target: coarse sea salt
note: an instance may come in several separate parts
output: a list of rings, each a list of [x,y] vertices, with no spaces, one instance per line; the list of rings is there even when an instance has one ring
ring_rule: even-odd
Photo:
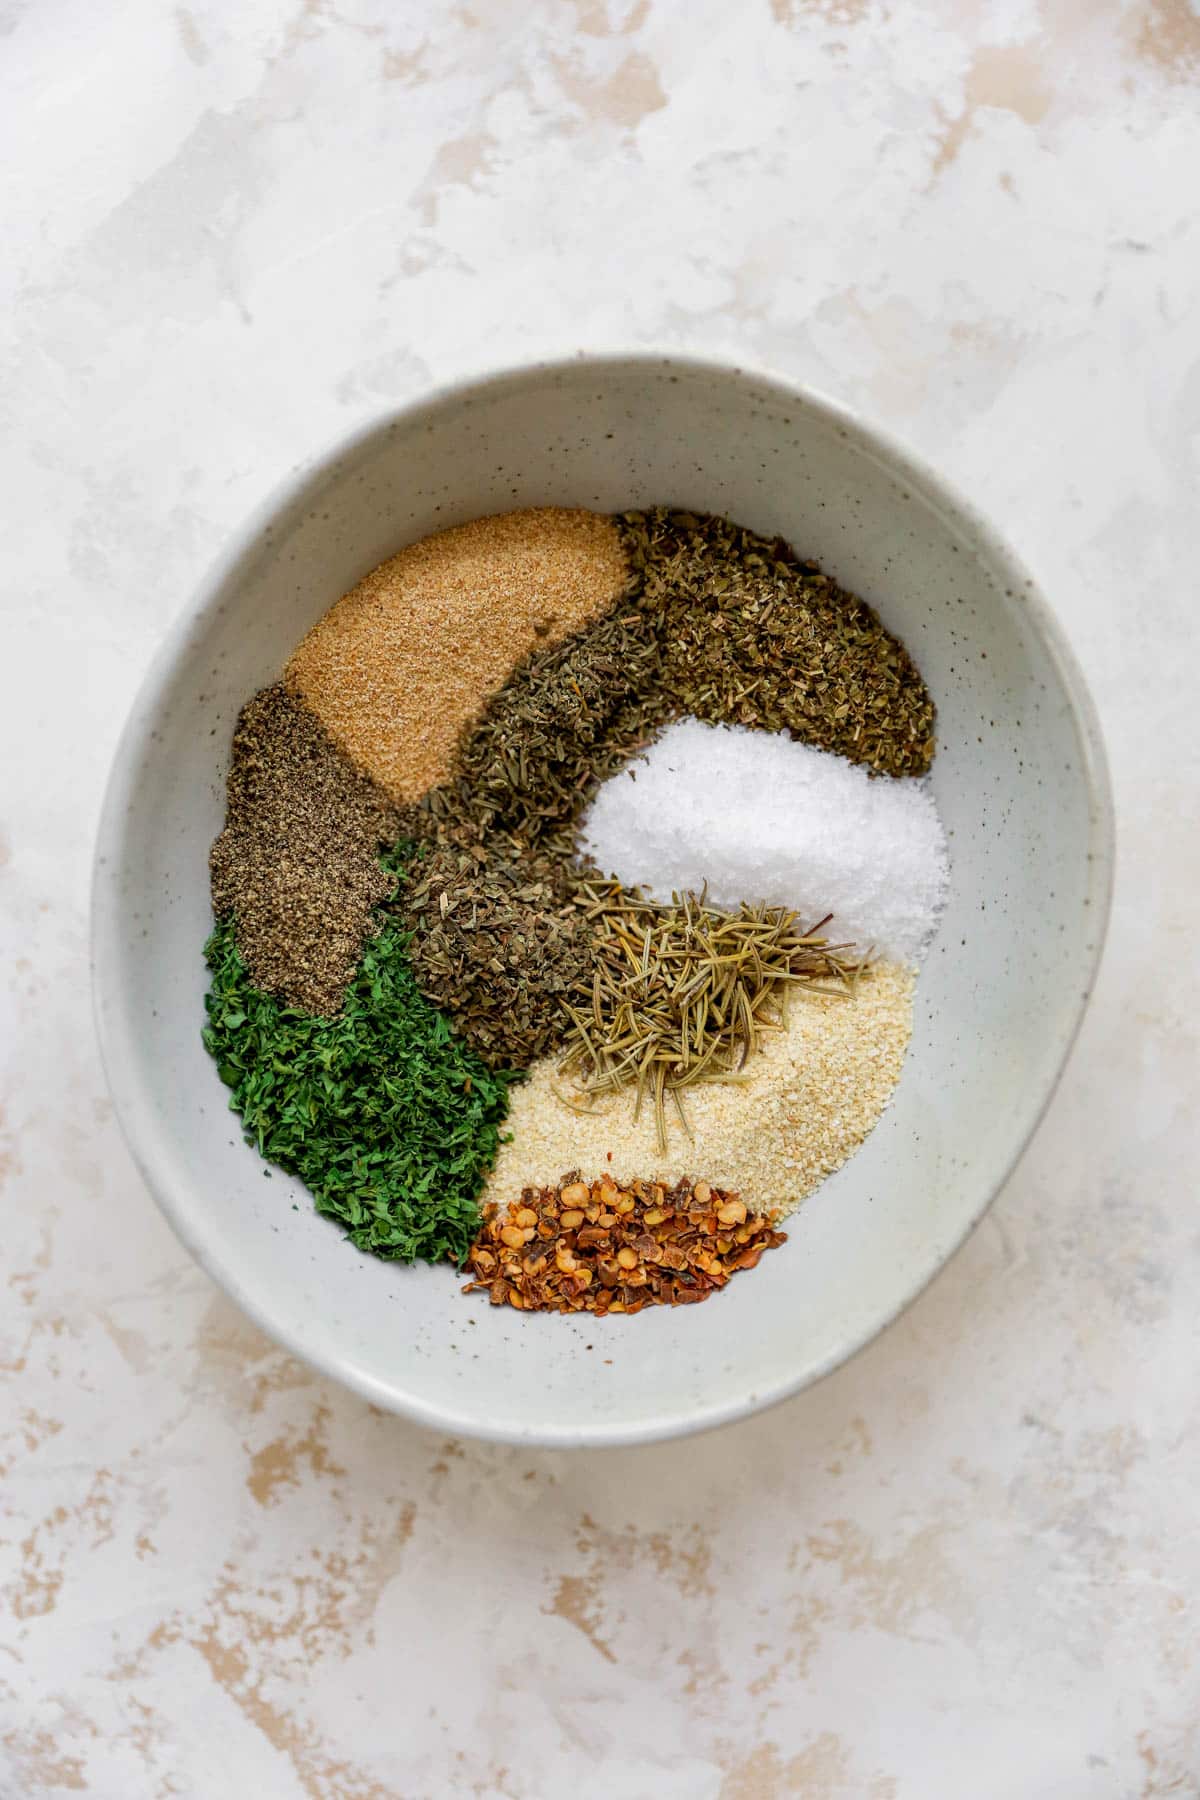
[[[723,908],[760,902],[791,908],[807,925],[833,913],[826,935],[911,965],[919,960],[932,936],[948,890],[949,870],[945,836],[927,780],[874,776],[846,759],[775,734],[736,726],[711,726],[689,718],[670,725],[646,751],[601,786],[580,825],[579,850],[591,856],[601,871],[664,902],[675,892],[707,890],[709,900]]]

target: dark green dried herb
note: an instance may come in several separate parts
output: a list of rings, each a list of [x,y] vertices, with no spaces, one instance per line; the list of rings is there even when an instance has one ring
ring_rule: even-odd
[[[466,1039],[489,1061],[521,1068],[561,1043],[566,1021],[561,1001],[591,967],[588,934],[576,897],[581,877],[574,863],[574,823],[597,785],[649,739],[667,716],[655,684],[662,657],[655,620],[624,602],[614,612],[562,644],[525,659],[461,741],[456,780],[430,792],[409,818],[409,829],[427,841],[428,853],[396,901],[411,931],[413,968],[424,993],[447,1010]]]
[[[590,935],[583,911],[571,898],[564,865],[545,873],[532,855],[509,863],[481,846],[443,845],[413,864],[398,900],[412,933],[409,949],[414,975],[424,995],[445,1010],[469,1045],[490,1064],[522,1068],[552,1049],[562,1036],[561,1001],[586,976],[591,964]]]
[[[431,791],[422,802],[423,830],[439,838],[461,836],[504,840],[511,855],[538,853],[549,862],[572,859],[574,822],[597,786],[665,723],[671,708],[661,691],[662,635],[659,614],[635,597],[555,647],[536,652],[521,663],[459,742],[455,780]]]
[[[367,945],[339,1016],[324,1019],[281,1004],[252,986],[229,919],[219,921],[205,950],[212,976],[204,1037],[247,1133],[263,1157],[299,1177],[313,1193],[317,1210],[340,1221],[356,1247],[394,1261],[463,1259],[480,1224],[477,1194],[495,1154],[507,1108],[509,1077],[490,1072],[418,990],[408,963],[405,932],[391,918]]]
[[[623,515],[621,522],[631,564],[642,577],[641,606],[662,621],[663,665],[660,680],[671,710],[713,723],[733,723],[790,734],[889,776],[924,775],[934,752],[934,704],[911,657],[868,604],[842,588],[814,564],[803,562],[783,540],[763,538],[722,518],[657,508]]]

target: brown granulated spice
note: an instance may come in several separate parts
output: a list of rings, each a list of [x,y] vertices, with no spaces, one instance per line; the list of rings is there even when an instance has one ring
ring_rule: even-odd
[[[395,880],[379,865],[378,851],[398,837],[398,818],[380,791],[339,752],[313,714],[279,683],[262,690],[242,708],[233,737],[225,826],[210,850],[212,901],[217,917],[233,914],[237,946],[255,987],[309,1013],[335,1015],[374,926],[373,909],[391,893]]]
[[[305,637],[287,665],[286,682],[314,710],[334,740],[398,802],[412,801],[450,774],[460,735],[522,659],[536,648],[556,643],[611,607],[628,585],[628,565],[614,521],[583,509],[540,507],[485,517],[423,539],[379,566],[329,610]]]
[[[588,1184],[571,1175],[555,1187],[525,1189],[520,1200],[502,1215],[495,1205],[485,1208],[484,1225],[467,1257],[474,1278],[462,1292],[487,1291],[493,1305],[508,1304],[518,1310],[633,1314],[650,1305],[696,1304],[726,1285],[733,1273],[756,1266],[763,1252],[787,1241],[767,1214],[752,1215],[736,1193],[684,1178],[672,1187],[636,1181],[621,1185],[607,1176]]]

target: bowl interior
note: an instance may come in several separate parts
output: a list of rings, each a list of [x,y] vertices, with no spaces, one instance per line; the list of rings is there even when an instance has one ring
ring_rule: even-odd
[[[117,760],[98,847],[95,940],[98,1015],[118,1109],[143,1172],[186,1244],[268,1332],[377,1402],[453,1430],[558,1443],[634,1440],[713,1423],[800,1387],[863,1344],[919,1290],[980,1215],[1046,1102],[1078,1019],[1102,936],[1108,873],[1107,790],[1085,696],[1023,572],[979,519],[908,458],[827,405],[734,370],[657,359],[612,359],[533,369],[455,390],[384,425],[291,486],[260,515],[162,654],[139,699]],[[302,632],[382,557],[433,529],[518,505],[561,502],[611,510],[664,501],[715,512],[786,539],[872,603],[912,650],[939,706],[939,747],[933,779],[952,854],[952,897],[918,987],[914,1039],[895,1101],[863,1149],[792,1218],[789,1243],[707,1306],[608,1320],[527,1317],[462,1298],[448,1270],[398,1268],[355,1253],[297,1185],[248,1149],[200,1038],[209,912],[206,854],[221,821],[230,732],[240,703],[277,674]]]

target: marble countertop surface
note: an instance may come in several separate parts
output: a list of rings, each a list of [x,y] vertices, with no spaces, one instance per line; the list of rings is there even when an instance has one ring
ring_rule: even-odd
[[[0,7],[5,565],[0,844],[3,1015],[0,1793],[3,1797],[583,1800],[1115,1800],[1200,1794],[1200,1228],[1197,1217],[1197,483],[1200,446],[1200,14],[1188,0],[414,0],[188,0],[5,0]],[[466,366],[615,343],[737,352],[830,392],[900,432],[982,502],[1037,570],[1093,684],[1111,749],[1121,849],[1111,941],[1093,1006],[1052,1111],[985,1223],[909,1314],[847,1368],[781,1409],[704,1438],[622,1453],[542,1453],[439,1440],[328,1384],[264,1340],[192,1265],[151,1204],[114,1125],[90,1023],[86,922],[91,838],[114,738],[157,641],[242,516],[299,459]]]

